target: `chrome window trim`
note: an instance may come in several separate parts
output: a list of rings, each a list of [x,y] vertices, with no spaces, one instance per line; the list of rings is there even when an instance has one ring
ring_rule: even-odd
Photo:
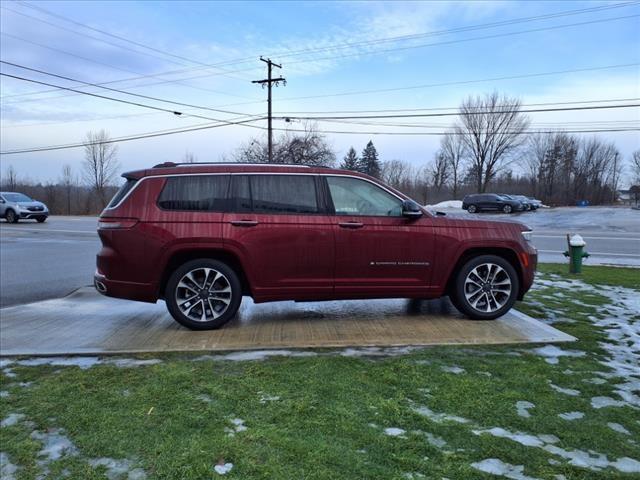
[[[332,176],[353,178],[358,180],[362,180],[370,183],[382,189],[402,202],[404,199],[384,186],[369,179],[354,175],[338,173],[314,173],[270,172],[221,172],[199,173],[190,173],[179,173],[155,175],[150,175],[140,178],[134,186],[118,203],[111,207],[105,208],[104,211],[110,211],[119,207],[139,186],[143,182],[148,179],[155,178],[164,178],[180,176],[202,176],[225,175],[295,175],[318,176]]]

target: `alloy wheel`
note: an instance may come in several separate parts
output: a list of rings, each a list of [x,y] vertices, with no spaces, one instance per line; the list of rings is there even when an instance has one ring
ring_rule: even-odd
[[[233,292],[230,281],[224,274],[213,268],[201,267],[190,271],[183,276],[178,283],[175,290],[176,303],[182,314],[191,320],[197,322],[208,322],[217,319],[226,312],[231,302]]]
[[[491,313],[501,309],[508,301],[511,295],[512,289],[512,284],[510,276],[505,269],[498,265],[493,263],[484,263],[477,266],[470,271],[464,281],[464,295],[469,305],[474,309],[480,312],[487,313]]]

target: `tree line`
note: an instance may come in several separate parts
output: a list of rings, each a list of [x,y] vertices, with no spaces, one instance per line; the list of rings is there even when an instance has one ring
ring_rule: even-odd
[[[633,191],[640,191],[640,151],[634,151],[628,168],[614,143],[595,136],[582,136],[559,131],[532,134],[530,119],[522,110],[521,100],[494,92],[483,96],[469,97],[461,103],[456,119],[441,138],[439,147],[432,158],[418,163],[396,159],[382,160],[371,139],[359,154],[353,145],[338,164],[334,149],[314,124],[305,124],[303,129],[285,131],[273,141],[273,162],[341,168],[367,174],[382,180],[425,204],[454,199],[461,199],[465,194],[490,192],[523,194],[536,197],[550,205],[570,205],[582,200],[595,204],[616,202],[620,180],[625,176],[637,184]],[[39,185],[18,178],[11,165],[6,171],[1,183],[4,190],[18,190],[46,202],[53,213],[72,214],[94,214],[101,211],[115,192],[114,182],[120,166],[117,157],[117,149],[105,131],[87,133],[84,146],[84,159],[80,173],[74,173],[69,165],[65,165],[57,181]],[[269,163],[266,138],[254,138],[239,147],[222,161]],[[186,151],[182,162],[196,162],[194,154]]]

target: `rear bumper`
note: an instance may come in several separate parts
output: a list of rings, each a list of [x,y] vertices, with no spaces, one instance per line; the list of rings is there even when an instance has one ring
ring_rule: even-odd
[[[99,293],[106,296],[123,299],[152,303],[156,303],[157,299],[157,290],[154,284],[150,284],[116,281],[110,280],[104,275],[97,271],[94,275],[94,286]]]

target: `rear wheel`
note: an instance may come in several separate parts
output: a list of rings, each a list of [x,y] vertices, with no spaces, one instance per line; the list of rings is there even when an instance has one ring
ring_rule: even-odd
[[[237,274],[225,263],[210,259],[195,259],[184,264],[173,272],[167,284],[165,295],[165,300],[169,311],[174,319],[185,327],[195,330],[206,330],[219,328],[233,318],[239,308],[242,297],[241,284]]]
[[[478,210],[476,206],[474,205],[469,205],[467,210],[468,210],[469,213],[476,213]]]
[[[519,289],[519,279],[515,269],[508,261],[501,257],[493,255],[481,255],[466,262],[457,273],[451,294],[451,299],[457,309],[470,318],[476,320],[491,320],[503,315],[514,305]]]
[[[18,223],[18,219],[19,221],[17,214],[11,209],[10,209],[6,211],[5,217],[8,223]]]
[[[512,212],[512,208],[511,205],[504,205],[502,209],[502,211],[506,214],[508,214]]]

